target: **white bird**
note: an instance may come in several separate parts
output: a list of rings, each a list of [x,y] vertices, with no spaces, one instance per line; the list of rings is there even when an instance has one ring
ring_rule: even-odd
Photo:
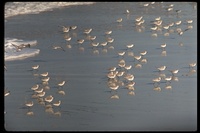
[[[39,67],[39,65],[36,65],[32,66],[33,71],[34,70],[37,70]]]
[[[124,19],[120,18],[118,19],[117,20],[118,24],[119,23],[123,21],[123,20]]]
[[[59,88],[60,87],[64,86],[65,82],[64,79],[63,81],[58,83]]]

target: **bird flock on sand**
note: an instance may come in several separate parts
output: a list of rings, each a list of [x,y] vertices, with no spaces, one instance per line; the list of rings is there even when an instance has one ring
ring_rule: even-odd
[[[115,51],[117,57],[116,60],[117,63],[107,68],[105,78],[106,76],[106,84],[111,94],[110,99],[119,99],[118,90],[120,89],[127,90],[127,94],[132,96],[136,95],[135,90],[135,86],[137,86],[137,82],[134,80],[138,77],[133,73],[136,71],[143,68],[143,66],[148,64],[148,57],[149,53],[147,48],[140,51],[136,51],[135,47],[140,47],[140,44],[136,44],[132,42],[125,44],[121,44],[125,47],[119,50],[115,50],[115,39],[113,35],[113,29],[105,29],[102,34],[106,38],[100,42],[95,39],[99,37],[91,33],[97,29],[88,27],[81,31],[83,33],[79,36],[77,36],[77,31],[79,27],[75,25],[67,25],[59,26],[59,30],[60,30],[65,42],[65,46],[61,45],[52,45],[52,50],[59,50],[65,52],[73,48],[76,48],[83,53],[87,45],[94,55],[99,55],[101,51],[104,55],[110,51]],[[147,29],[144,26],[148,24],[145,20],[145,16],[136,16],[134,15],[134,19],[130,21],[132,21],[133,26],[137,32],[142,34],[145,30],[151,31],[149,32],[152,39],[160,37],[166,37],[171,36],[176,34],[179,38],[183,37],[185,32],[193,29],[193,19],[188,19],[184,21],[178,20],[182,15],[182,10],[176,8],[174,4],[159,2],[144,2],[141,6],[145,10],[149,10],[159,8],[174,17],[176,21],[166,22],[162,20],[162,16],[158,16],[153,20],[151,22],[151,27]],[[39,64],[35,64],[32,68],[33,73],[34,77],[38,77],[40,79],[40,83],[37,83],[30,87],[33,94],[32,95],[33,100],[28,101],[24,104],[28,109],[27,115],[31,115],[35,114],[30,109],[37,103],[41,105],[45,108],[45,112],[56,115],[60,116],[61,112],[58,110],[62,103],[60,99],[55,99],[54,94],[58,95],[65,96],[65,89],[63,89],[63,86],[67,86],[67,81],[63,79],[56,84],[56,88],[57,93],[52,94],[47,91],[52,87],[48,85],[51,78],[48,72],[44,72],[38,73],[39,68]],[[178,82],[181,71],[180,68],[169,69],[166,63],[160,66],[156,66],[158,64],[155,64],[155,69],[154,77],[149,81],[152,85],[153,91],[161,92],[164,89],[168,90],[172,90],[172,82]],[[131,19],[130,16],[134,14],[136,14],[129,9],[125,9],[127,10],[122,11],[122,17],[118,18],[113,23],[118,27],[123,27],[123,22]],[[188,73],[180,75],[183,76],[190,76],[197,72],[196,71],[197,62],[195,60],[187,63],[189,64],[184,66],[188,68]],[[161,50],[161,56],[167,57],[167,45],[172,45],[165,42],[163,42],[158,49]],[[9,95],[10,91],[7,89],[4,94],[5,97]],[[178,46],[182,47],[184,43],[180,42]],[[160,84],[165,84],[165,88],[161,88]],[[4,65],[5,71],[8,71],[6,66]],[[125,14],[127,19],[124,19],[124,14]],[[72,40],[76,42],[75,45]],[[181,27],[185,27],[184,29]]]

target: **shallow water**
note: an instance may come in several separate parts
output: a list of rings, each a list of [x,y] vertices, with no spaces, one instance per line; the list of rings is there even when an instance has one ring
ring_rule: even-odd
[[[10,61],[5,62],[7,69],[5,72],[5,88],[10,91],[10,95],[5,98],[5,129],[9,131],[184,131],[186,130],[193,131],[197,129],[197,76],[196,72],[186,76],[190,70],[189,63],[197,60],[197,11],[193,7],[193,3],[174,3],[174,10],[181,9],[180,18],[177,17],[175,12],[167,13],[165,9],[169,3],[157,3],[153,6],[144,8],[142,3],[125,2],[119,3],[104,2],[90,5],[73,6],[40,13],[14,16],[6,19],[5,26],[5,37],[9,37],[18,38],[26,40],[37,40],[37,44],[35,48],[40,49],[39,55],[22,60]],[[125,55],[124,59],[127,65],[133,65],[132,69],[127,72],[135,75],[135,95],[128,95],[129,91],[122,86],[115,92],[111,92],[107,84],[107,79],[106,75],[109,67],[118,66],[118,60],[122,58],[117,55],[118,51],[123,51],[130,42],[135,45],[131,51],[136,55],[145,50],[149,52],[143,57],[147,59],[147,63],[142,63],[134,61],[133,57]],[[46,96],[50,95],[54,96],[54,101],[61,100],[61,107],[53,107],[54,112],[53,114],[45,112],[45,107],[32,98],[33,91],[29,88],[38,83],[42,86],[41,77],[36,75],[48,71],[50,79],[47,85],[42,87],[49,86],[50,90],[45,90]],[[155,37],[151,36],[152,32],[150,22],[154,20],[157,16],[161,16],[164,25],[178,20],[182,20],[181,29],[187,28],[186,19],[194,19],[192,24],[193,28],[187,31],[181,36],[176,33],[171,33],[169,37],[163,36],[164,30]],[[106,42],[104,33],[108,30],[113,30],[111,36],[115,41],[108,46],[114,46],[114,49],[106,47],[107,52],[100,47],[96,48],[92,48],[89,40],[85,40],[84,44],[80,45],[77,44],[77,39],[82,39],[87,37],[83,33],[84,29],[93,28],[91,35],[97,37],[94,42]],[[167,76],[171,75],[168,70],[179,69],[179,73],[175,75],[179,81],[171,81],[172,90],[165,89],[166,84],[163,79],[160,84],[161,92],[154,91],[153,78],[157,77],[158,73],[156,67],[166,65],[167,67],[163,73]],[[70,41],[71,49],[67,48],[67,44],[62,31],[62,25],[67,26],[77,25],[77,29],[69,34],[73,39]],[[135,18],[142,15],[145,21],[144,25],[145,29],[141,29],[143,32],[138,32],[134,24]],[[160,44],[167,43],[166,52],[166,56],[161,56]],[[68,82],[61,88],[57,88],[57,83],[65,79]],[[26,101],[34,101],[34,106],[29,109],[25,106]],[[53,45],[62,46],[66,51],[52,49]],[[38,71],[32,71],[32,65],[40,64]],[[119,95],[119,99],[111,99],[110,97],[115,94]],[[116,20],[121,17],[123,20],[121,24],[117,24]],[[58,94],[58,90],[65,90],[65,95]],[[142,64],[141,69],[134,66],[138,64]],[[130,14],[126,15],[126,9],[130,9]],[[33,112],[33,115],[27,115],[27,112]],[[183,46],[178,45],[182,42]]]

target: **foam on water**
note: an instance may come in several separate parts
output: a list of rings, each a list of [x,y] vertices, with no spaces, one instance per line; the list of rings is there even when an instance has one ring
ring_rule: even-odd
[[[9,17],[10,17],[22,14],[37,14],[44,11],[50,11],[56,8],[75,5],[87,5],[95,3],[93,2],[7,2],[5,5],[4,11],[5,19]],[[27,41],[19,39],[13,38],[5,38],[5,44],[4,42],[5,53],[4,57],[5,61],[7,61],[23,59],[37,55],[41,51],[38,49],[28,48],[24,48],[20,51],[16,51],[16,49],[12,44],[18,45],[23,44],[29,44],[32,46],[36,45],[37,43],[37,41],[35,40],[31,41]],[[5,21],[6,23],[6,20]]]
[[[35,40],[30,41],[26,41],[21,39],[11,38],[5,38],[5,44],[4,42],[5,46],[4,59],[5,61],[18,60],[23,59],[34,56],[38,54],[39,54],[40,50],[39,49],[29,48],[24,48],[20,51],[17,51],[15,47],[11,44],[14,44],[18,46],[18,45],[25,44],[30,44],[31,47],[36,45],[37,43],[37,41]]]
[[[5,18],[12,17],[10,16],[15,16],[21,14],[37,14],[44,11],[50,11],[55,8],[58,8],[66,6],[79,5],[87,5],[95,3],[93,2],[9,2],[5,4]]]

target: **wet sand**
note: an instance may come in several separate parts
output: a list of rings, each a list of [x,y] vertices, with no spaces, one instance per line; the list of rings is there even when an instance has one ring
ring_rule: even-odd
[[[166,11],[160,10],[162,6],[156,5],[152,8],[145,9],[140,3],[130,3],[97,3],[93,5],[86,5],[63,8],[52,11],[29,15],[22,15],[9,18],[5,24],[5,36],[31,40],[37,40],[38,44],[34,47],[40,49],[40,54],[34,57],[28,58],[24,60],[11,61],[5,62],[8,71],[5,71],[5,88],[8,88],[11,94],[5,98],[5,129],[9,131],[193,131],[197,129],[197,76],[196,72],[190,73],[189,63],[197,60],[197,12],[190,3],[174,3],[174,10],[182,8],[182,15],[178,19],[175,14],[172,15],[166,14]],[[126,55],[122,58],[126,61],[126,65],[132,65],[132,69],[127,72],[135,75],[135,95],[128,94],[129,91],[124,86],[120,86],[116,92],[111,92],[107,84],[108,80],[106,76],[110,67],[118,66],[118,62],[122,57],[119,57],[117,53],[124,50],[129,42],[135,45],[131,51],[136,55],[145,50],[149,52],[143,57],[147,59],[147,63],[141,63],[133,60],[133,57]],[[180,20],[195,19],[192,24],[193,28],[187,31],[180,37],[177,33],[173,33],[168,37],[163,36],[164,31],[156,37],[152,37],[151,25],[149,23],[159,16],[161,16],[163,23]],[[61,99],[61,107],[53,107],[54,114],[46,111],[44,105],[40,105],[36,99],[32,98],[33,91],[30,89],[34,84],[51,88],[45,90],[45,97],[49,95],[55,96],[53,102]],[[171,81],[172,90],[165,89],[166,83],[162,80],[160,84],[161,90],[160,92],[153,90],[154,86],[152,80],[159,74],[156,67],[166,65],[167,67],[163,73],[170,77],[171,73],[167,70],[180,69],[177,75],[178,81]],[[88,39],[81,45],[77,45],[77,39],[82,39],[87,37],[82,32],[88,28],[93,29],[90,35],[97,36],[94,42],[105,42],[105,31],[112,30],[113,32],[110,37],[114,38],[114,42],[103,49],[102,47],[92,48]],[[70,32],[72,39],[69,44],[73,47],[68,49],[61,25],[69,26],[76,25],[79,27],[74,31]],[[142,15],[145,21],[145,29],[141,29],[143,32],[138,32],[134,24],[135,18]],[[48,71],[50,79],[47,85],[42,85],[41,78],[38,74]],[[167,44],[166,51],[166,55],[164,56],[159,46],[164,43]],[[26,101],[33,101],[34,105],[29,110],[25,105]],[[52,49],[52,45],[58,45],[63,47],[65,51]],[[66,79],[66,83],[63,87],[57,88],[57,83]],[[32,71],[32,65],[40,65],[38,71]],[[117,24],[116,20],[121,17],[123,20],[121,24]],[[119,99],[110,99],[115,94],[119,96]],[[125,13],[127,8],[131,12],[128,17]],[[65,95],[58,94],[59,90],[65,91]],[[142,64],[142,68],[136,68],[137,64]],[[181,27],[183,29],[187,26],[183,24]],[[113,45],[114,49],[108,47]],[[183,46],[178,45],[182,42]],[[194,66],[194,70],[198,69]]]

